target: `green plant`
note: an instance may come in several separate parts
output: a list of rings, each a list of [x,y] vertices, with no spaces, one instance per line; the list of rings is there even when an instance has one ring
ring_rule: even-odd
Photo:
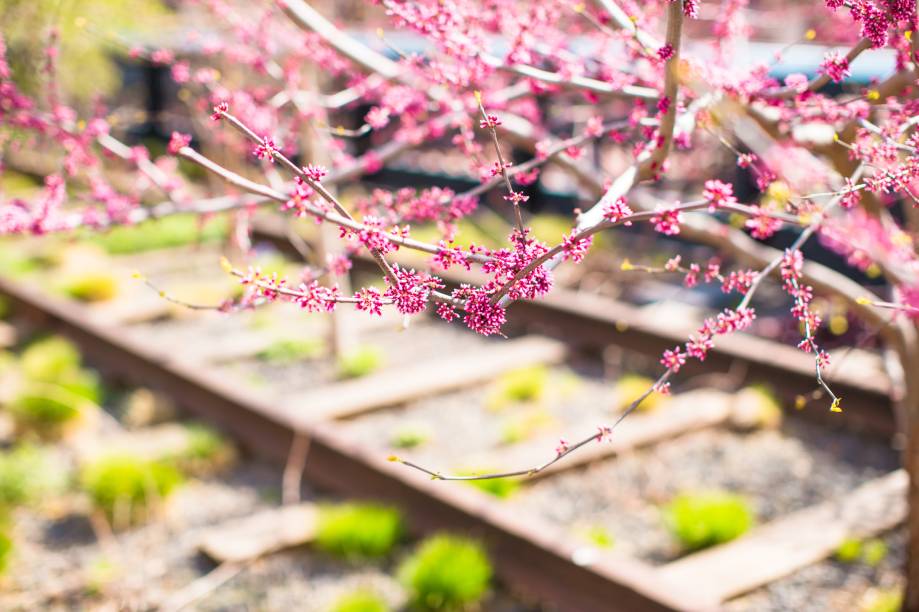
[[[32,343],[22,353],[19,361],[21,370],[26,381],[26,387],[35,382],[42,383],[41,388],[50,386],[63,389],[68,393],[96,404],[100,402],[102,395],[102,388],[100,378],[95,372],[81,368],[81,358],[78,350],[72,343],[62,337],[49,337]],[[41,392],[33,389],[33,395]]]
[[[654,384],[654,380],[640,375],[628,374],[618,379],[614,388],[614,392],[616,399],[616,405],[619,410],[625,410],[635,401],[650,389]],[[666,400],[663,396],[655,391],[648,395],[639,405],[637,410],[647,412],[657,409]]]
[[[185,426],[189,442],[184,450],[169,458],[170,462],[182,472],[186,474],[202,475],[215,472],[228,466],[235,460],[236,453],[232,444],[214,429],[198,423],[192,423]]]
[[[53,381],[70,371],[79,368],[81,361],[80,354],[75,345],[62,337],[50,337],[32,342],[22,353],[20,357],[20,364],[25,376],[35,380]]]
[[[101,458],[87,465],[82,469],[80,479],[81,486],[88,494],[96,507],[117,523],[136,522],[144,520],[156,506],[157,502],[167,497],[182,483],[183,477],[176,468],[166,462],[150,460],[129,455],[120,455]]]
[[[193,215],[175,215],[153,221],[149,221],[133,226],[118,227],[105,234],[94,236],[90,239],[111,254],[128,254],[176,247],[188,244],[219,241],[227,235],[229,228],[229,219],[225,216],[217,216],[202,224],[200,220]]]
[[[320,339],[314,338],[306,339],[279,339],[257,353],[257,358],[273,363],[287,364],[319,357],[325,351],[325,343]]]
[[[875,567],[881,563],[886,557],[888,550],[887,544],[883,540],[875,538],[864,540],[858,538],[850,537],[844,540],[837,548],[835,552],[835,557],[838,562],[850,564],[860,561],[871,567]]]
[[[494,388],[488,402],[490,408],[500,408],[510,403],[521,402],[533,402],[542,399],[546,391],[549,374],[548,368],[543,365],[534,365],[519,368],[506,372],[495,381]]]
[[[78,274],[70,275],[64,279],[60,286],[62,292],[73,299],[80,301],[93,303],[111,300],[117,295],[119,289],[117,280],[113,275],[102,272],[87,272]]]
[[[505,421],[502,426],[501,435],[502,442],[506,444],[513,444],[522,441],[531,437],[540,430],[545,428],[553,422],[552,414],[544,410],[530,410],[525,413],[513,416]]]
[[[402,449],[407,449],[416,447],[426,442],[429,437],[429,432],[422,427],[408,425],[403,427],[394,433],[390,441],[391,446]]]
[[[365,376],[379,369],[384,364],[384,356],[383,351],[378,347],[369,345],[365,345],[353,349],[345,353],[338,358],[337,365],[338,374],[340,378],[356,378]]]
[[[595,525],[587,529],[584,533],[586,540],[598,547],[608,549],[614,547],[615,540],[612,534],[605,528],[603,526]]]
[[[44,494],[62,489],[67,475],[59,468],[59,462],[46,450],[30,445],[22,445],[0,454],[0,505],[11,506],[37,502]]]
[[[12,538],[5,527],[0,533],[0,573],[5,573],[9,566],[14,549],[14,546]]]
[[[753,513],[748,502],[740,496],[724,492],[709,492],[696,494],[683,494],[674,499],[665,509],[665,520],[670,531],[686,550],[697,550],[729,541],[746,532],[753,523]]]
[[[429,537],[421,543],[418,548],[401,566],[398,573],[401,580],[408,590],[412,604],[424,610],[457,610],[478,603],[488,591],[493,571],[485,550],[478,542],[465,538],[444,534]]]
[[[520,486],[520,480],[513,478],[489,478],[491,479],[471,480],[466,481],[467,484],[498,498],[503,499],[507,498],[519,490]],[[492,470],[466,470],[459,473],[470,476],[491,472]]]
[[[837,548],[835,552],[835,558],[842,563],[854,563],[861,557],[862,551],[862,540],[855,538],[846,538]]]
[[[62,434],[70,426],[78,422],[79,418],[92,413],[97,408],[94,403],[62,386],[49,384],[29,383],[9,404],[9,410],[18,430],[33,432],[43,438],[53,438]]]
[[[331,609],[331,612],[388,612],[390,609],[385,600],[375,593],[371,591],[363,590],[359,590],[352,593],[347,594],[338,599]]]
[[[404,524],[401,513],[394,508],[371,503],[366,504],[348,503],[346,504],[325,506],[320,508],[315,543],[316,547],[323,551],[349,559],[378,558],[387,555],[403,536]]]
[[[886,590],[872,591],[863,603],[861,607],[862,612],[898,612],[902,609],[903,595],[899,590],[891,589]]]
[[[862,559],[864,563],[871,567],[876,567],[886,558],[888,551],[888,546],[882,539],[870,539],[864,543],[862,554]]]

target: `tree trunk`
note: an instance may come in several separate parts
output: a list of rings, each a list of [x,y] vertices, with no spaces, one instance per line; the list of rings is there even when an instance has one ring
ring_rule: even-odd
[[[919,343],[916,338],[919,334],[919,325],[912,325],[907,331],[903,349],[900,353],[903,370],[903,393],[900,402],[906,425],[906,441],[902,463],[909,473],[910,481],[908,492],[909,512],[907,525],[909,534],[906,567],[906,586],[902,610],[909,612],[919,612]]]

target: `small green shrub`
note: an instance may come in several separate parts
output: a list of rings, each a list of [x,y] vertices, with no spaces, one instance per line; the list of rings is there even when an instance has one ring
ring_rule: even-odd
[[[22,445],[0,454],[0,506],[12,506],[37,502],[43,495],[62,489],[67,475],[58,468],[59,463],[48,451],[31,445]]]
[[[113,299],[118,293],[119,288],[117,279],[110,274],[102,272],[87,272],[76,275],[72,275],[64,279],[60,286],[61,291],[71,298],[79,301],[93,303],[107,301]]]
[[[379,558],[387,555],[403,536],[404,524],[401,513],[395,508],[370,503],[366,504],[349,503],[322,507],[319,514],[315,544],[320,550],[349,559]]]
[[[384,364],[384,356],[383,352],[380,348],[375,346],[365,345],[354,349],[340,356],[337,363],[337,370],[340,378],[357,378],[365,376],[379,369]]]
[[[257,353],[257,358],[273,363],[286,364],[317,358],[325,351],[325,343],[319,339],[284,339],[278,340]]]
[[[428,430],[418,426],[405,426],[394,433],[390,441],[391,446],[395,448],[406,449],[414,448],[423,444],[430,438]]]
[[[666,523],[672,534],[686,550],[697,550],[729,541],[746,532],[753,523],[753,513],[747,501],[742,497],[724,492],[711,492],[707,493],[680,495],[669,504],[665,510]]]
[[[490,408],[500,408],[509,403],[535,402],[543,398],[546,390],[549,374],[548,368],[543,365],[533,365],[512,370],[505,373],[495,382],[494,390],[488,401]]]
[[[176,468],[166,462],[154,461],[127,455],[102,458],[84,467],[81,473],[81,486],[89,495],[95,506],[106,514],[109,519],[118,522],[127,521],[131,523],[143,521],[150,515],[158,501],[164,499],[182,483],[183,477]]]
[[[479,603],[488,591],[493,572],[491,564],[483,547],[476,541],[451,535],[441,534],[428,538],[421,543],[418,548],[399,568],[399,577],[409,592],[412,604],[424,610],[456,610]]]
[[[361,590],[342,596],[331,608],[331,612],[388,612],[390,609],[385,600],[378,595],[371,591]]]
[[[644,376],[629,374],[618,379],[614,388],[617,408],[624,411],[635,401],[654,385],[654,381]],[[656,391],[648,395],[639,405],[636,410],[644,412],[650,412],[660,407],[666,398]]]

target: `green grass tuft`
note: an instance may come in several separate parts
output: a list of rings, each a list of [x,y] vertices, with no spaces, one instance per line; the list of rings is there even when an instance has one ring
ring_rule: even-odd
[[[31,445],[22,445],[13,449],[0,453],[0,506],[8,507],[38,502],[47,494],[63,490],[67,475],[61,470],[59,460],[48,451]]]
[[[360,590],[345,595],[338,599],[331,609],[331,612],[388,612],[390,609],[385,600],[372,591]]]
[[[118,227],[104,234],[93,236],[90,240],[99,245],[111,254],[129,254],[175,247],[202,242],[211,242],[221,240],[227,236],[230,222],[226,216],[218,216],[210,219],[202,226],[195,215],[174,215],[153,221],[149,221],[133,226]]]
[[[384,352],[378,347],[369,345],[365,345],[351,350],[340,356],[337,362],[337,369],[339,378],[358,378],[368,375],[381,368],[384,363]]]
[[[339,505],[331,505],[320,508],[315,544],[317,548],[326,552],[352,560],[359,559],[378,558],[386,556],[400,540],[404,533],[404,522],[400,511],[394,508],[372,503],[364,504],[348,503]]]
[[[680,495],[665,508],[666,525],[685,550],[697,550],[730,541],[746,532],[754,524],[753,512],[748,502],[740,496],[724,492],[711,492],[707,493]]]
[[[423,541],[412,555],[399,567],[399,577],[409,592],[412,604],[423,610],[458,610],[478,604],[488,592],[493,572],[491,564],[483,547],[477,541],[450,535],[443,534],[430,537]]]
[[[282,364],[287,364],[314,359],[322,355],[325,350],[325,344],[321,339],[315,338],[307,339],[281,339],[274,342],[270,345],[257,353],[257,358],[271,363]]]
[[[535,402],[540,400],[545,396],[549,374],[548,368],[543,365],[534,365],[515,369],[507,372],[500,376],[495,382],[493,390],[488,401],[489,407],[496,408],[501,408],[510,403],[516,403]]]
[[[85,466],[81,473],[80,482],[83,489],[87,492],[95,506],[119,527],[145,520],[155,511],[159,502],[167,497],[182,483],[183,477],[177,469],[166,462],[154,461],[128,455],[119,455],[99,459]]]

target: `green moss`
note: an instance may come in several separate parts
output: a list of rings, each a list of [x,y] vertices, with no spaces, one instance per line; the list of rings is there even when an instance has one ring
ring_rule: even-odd
[[[201,225],[200,219],[192,215],[174,215],[157,220],[144,222],[134,226],[118,227],[104,234],[93,236],[90,240],[99,245],[111,254],[128,254],[176,247],[190,244],[212,242],[224,239],[229,232],[229,219],[225,216],[216,216]]]
[[[338,358],[337,365],[338,376],[341,378],[357,378],[365,376],[372,373],[382,367],[384,363],[384,355],[381,348],[374,346],[367,345],[355,348],[345,353]]]
[[[99,459],[83,468],[80,477],[81,486],[88,494],[96,508],[104,512],[109,519],[117,522],[126,520],[131,523],[143,521],[156,509],[156,504],[175,490],[182,482],[182,476],[176,468],[164,462],[149,460],[129,455],[120,455]]]
[[[413,554],[400,567],[398,574],[409,593],[412,605],[423,610],[458,610],[478,604],[488,592],[493,572],[491,564],[483,547],[476,541],[451,535],[441,534],[425,539]]]
[[[257,353],[257,358],[273,363],[286,364],[318,358],[325,352],[325,343],[320,339],[314,338],[306,339],[281,339],[274,342],[270,345]]]
[[[696,550],[730,541],[746,532],[753,523],[753,512],[745,498],[725,492],[710,492],[706,493],[680,495],[669,504],[665,510],[666,523],[671,533],[686,550]]]
[[[372,591],[360,590],[345,595],[338,599],[331,609],[331,612],[388,612],[390,609],[385,600]]]
[[[69,297],[78,301],[94,303],[111,300],[117,295],[119,288],[117,279],[111,274],[100,272],[88,272],[83,274],[71,275],[64,279],[60,286],[60,290]]]
[[[345,504],[325,506],[320,509],[315,544],[320,550],[349,559],[381,558],[387,555],[403,536],[404,530],[404,523],[401,513],[395,508],[370,503],[366,504],[349,503]]]
[[[489,407],[497,409],[516,402],[534,402],[542,399],[546,391],[549,374],[548,368],[543,365],[534,365],[519,368],[506,372],[495,381],[492,392],[489,397],[488,402]]]

